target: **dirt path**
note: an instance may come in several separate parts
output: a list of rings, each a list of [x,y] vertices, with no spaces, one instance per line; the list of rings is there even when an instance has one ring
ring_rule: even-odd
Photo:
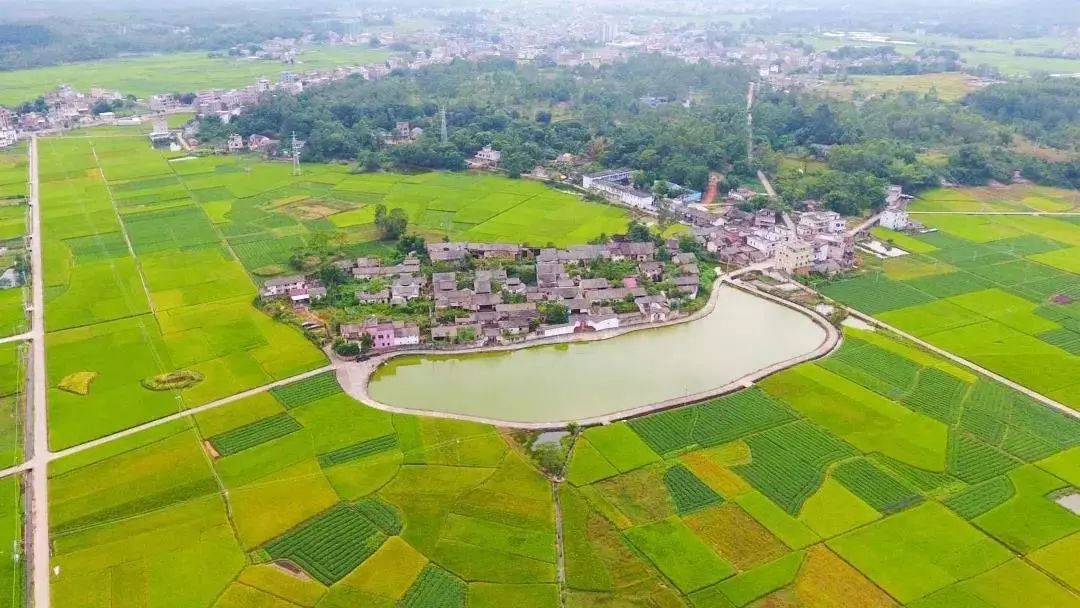
[[[559,492],[560,481],[552,478],[551,483],[552,488],[555,517],[557,572],[557,580],[559,591],[560,606],[565,607],[565,591],[566,587],[565,574],[565,564],[564,541],[563,520]]]

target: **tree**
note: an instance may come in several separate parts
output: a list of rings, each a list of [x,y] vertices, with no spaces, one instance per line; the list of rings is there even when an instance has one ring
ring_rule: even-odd
[[[399,208],[395,208],[387,212],[386,207],[381,204],[376,207],[374,223],[382,233],[384,240],[396,240],[404,234],[408,225],[408,219],[404,211]]]
[[[91,109],[91,113],[96,116],[101,114],[110,112],[113,110],[112,106],[109,101],[101,99],[95,102]]]
[[[399,236],[397,247],[397,251],[404,256],[410,253],[414,253],[423,259],[427,259],[426,241],[422,236],[411,234]]]
[[[368,333],[362,334],[359,347],[360,353],[367,353],[372,349],[373,345],[373,340],[372,336]]]
[[[546,323],[551,325],[564,324],[569,321],[569,308],[562,304],[551,302],[543,302],[538,305],[538,312],[543,316]]]
[[[633,219],[628,226],[626,236],[630,241],[637,242],[649,242],[654,240],[652,233],[648,226]]]
[[[354,342],[339,339],[334,341],[333,350],[340,356],[346,357],[355,356],[361,354],[362,349],[361,346]]]

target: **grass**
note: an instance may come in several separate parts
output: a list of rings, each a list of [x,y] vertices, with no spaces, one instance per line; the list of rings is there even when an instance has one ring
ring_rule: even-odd
[[[900,601],[910,602],[964,579],[977,575],[1005,562],[1011,555],[1008,550],[938,504],[926,503],[858,529],[828,542],[829,547]]]

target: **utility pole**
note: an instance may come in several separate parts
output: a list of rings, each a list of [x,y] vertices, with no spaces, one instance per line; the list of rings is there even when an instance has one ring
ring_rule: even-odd
[[[446,114],[445,107],[440,108],[441,134],[441,140],[444,145],[448,143],[448,134]]]
[[[303,144],[297,139],[294,131],[292,134],[292,146],[293,176],[301,176],[300,153]]]
[[[747,159],[748,165],[752,165],[753,161],[753,143],[752,120],[752,107],[755,89],[755,83],[751,81],[748,88],[746,112],[747,130]]]

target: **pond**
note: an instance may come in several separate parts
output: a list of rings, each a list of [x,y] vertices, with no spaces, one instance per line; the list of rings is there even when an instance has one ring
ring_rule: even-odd
[[[812,352],[826,340],[826,331],[804,314],[729,286],[720,286],[714,312],[692,322],[634,332],[605,340],[540,346],[512,351],[450,355],[408,355],[392,358],[374,373],[367,389],[373,399],[392,406],[467,415],[521,423],[585,420],[718,388],[765,367]]]

